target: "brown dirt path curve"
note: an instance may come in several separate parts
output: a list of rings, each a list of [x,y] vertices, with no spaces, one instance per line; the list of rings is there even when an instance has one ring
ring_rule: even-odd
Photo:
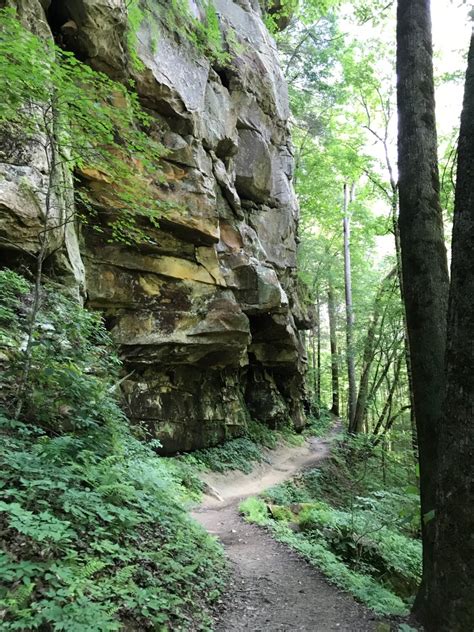
[[[249,476],[238,472],[206,475],[205,480],[209,492],[202,505],[193,512],[193,516],[213,535],[217,536],[223,545],[232,567],[232,578],[216,619],[216,632],[328,632],[332,631],[357,632],[376,632],[387,627],[380,626],[375,616],[344,593],[328,583],[321,574],[290,549],[274,540],[265,530],[244,521],[238,511],[238,505],[245,497],[256,494],[271,486],[288,479],[299,471],[313,467],[327,456],[331,439],[311,438],[302,448],[282,447],[267,453],[267,464],[259,465]]]

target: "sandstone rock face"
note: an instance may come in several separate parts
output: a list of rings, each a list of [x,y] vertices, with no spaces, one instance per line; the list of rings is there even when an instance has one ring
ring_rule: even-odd
[[[99,234],[81,228],[79,258],[75,232],[68,229],[62,255],[78,285],[84,285],[87,307],[101,310],[121,352],[128,377],[123,385],[128,415],[161,442],[166,453],[211,445],[242,433],[250,416],[275,427],[288,421],[301,428],[304,423],[303,392],[304,353],[298,329],[308,324],[296,292],[296,231],[298,211],[292,186],[292,151],[287,124],[289,114],[287,94],[273,42],[262,21],[256,0],[214,0],[223,36],[233,50],[232,60],[226,68],[213,63],[163,22],[161,10],[167,0],[155,0],[137,34],[137,53],[144,67],[134,70],[127,59],[126,33],[127,13],[125,0],[65,0],[40,3],[36,0],[17,0],[23,11],[35,14],[45,9],[52,29],[61,33],[65,44],[87,63],[120,79],[133,74],[142,103],[157,123],[154,131],[168,150],[162,166],[167,179],[156,194],[180,206],[161,219],[159,228],[149,226],[150,243],[145,246],[127,246],[107,243]],[[1,167],[7,177],[0,182],[0,230],[33,251],[37,210],[22,196],[21,177],[38,181],[45,177],[40,157],[29,154],[26,160],[10,160]],[[191,2],[191,9],[200,16],[199,3]]]

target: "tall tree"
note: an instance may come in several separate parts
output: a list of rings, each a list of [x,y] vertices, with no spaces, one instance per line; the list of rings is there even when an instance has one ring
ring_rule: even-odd
[[[404,298],[400,236],[400,231],[398,219],[399,204],[398,197],[398,184],[394,170],[390,153],[390,144],[389,131],[392,115],[391,93],[385,96],[377,86],[378,104],[381,110],[383,123],[383,129],[380,133],[373,125],[369,104],[362,93],[361,98],[367,117],[367,123],[366,128],[370,133],[383,148],[385,166],[388,174],[388,184],[382,183],[378,177],[371,171],[367,171],[367,176],[382,193],[390,205],[392,229],[393,230],[399,288],[402,302],[404,304]],[[403,322],[405,335],[405,359],[410,399],[410,418],[412,437],[412,445],[415,461],[418,461],[418,446],[415,416],[415,409],[413,393],[411,362],[406,316],[404,312]]]
[[[345,290],[346,322],[346,353],[348,377],[348,407],[349,429],[352,433],[355,431],[354,425],[357,397],[357,391],[355,369],[354,336],[354,317],[352,291],[352,273],[350,243],[350,225],[349,204],[353,201],[354,193],[354,184],[349,189],[349,185],[345,182],[344,187],[344,211],[343,224],[344,246],[344,268]]]
[[[337,346],[336,310],[334,289],[330,281],[329,283],[328,290],[328,314],[330,334],[331,367],[332,399],[331,412],[338,417],[340,411],[339,408],[339,366]]]
[[[316,323],[313,332],[313,347],[312,351],[313,361],[313,369],[314,391],[315,401],[319,409],[321,402],[321,317],[320,292],[319,287],[316,290],[316,301],[315,305],[316,313]]]
[[[474,38],[473,34],[469,52],[464,101],[459,140],[452,251],[451,286],[450,291],[446,356],[446,395],[442,425],[440,429],[439,468],[439,504],[435,518],[436,532],[434,589],[424,621],[427,629],[445,632],[462,632],[474,629],[474,600],[473,596],[474,578],[474,471],[473,467],[474,449],[474,251]]]
[[[429,520],[436,505],[436,479],[439,419],[444,390],[444,364],[448,287],[449,283],[443,231],[442,212],[439,197],[439,176],[438,172],[430,6],[429,0],[398,0],[397,17],[397,58],[398,142],[400,233],[402,256],[403,286],[412,364],[413,389],[419,448],[423,551],[423,581],[414,609],[423,619],[429,600],[428,589],[431,585],[433,574],[433,520]]]

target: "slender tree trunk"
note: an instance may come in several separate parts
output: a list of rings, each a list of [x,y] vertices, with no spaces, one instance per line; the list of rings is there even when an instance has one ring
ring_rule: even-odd
[[[334,290],[331,284],[329,284],[328,291],[328,314],[330,334],[331,367],[332,397],[332,401],[331,412],[338,417],[340,412],[339,389],[339,368],[337,344],[336,311]]]
[[[316,326],[312,330],[310,335],[311,345],[311,354],[312,376],[312,392],[313,394],[311,404],[311,414],[320,417],[320,399],[318,395],[318,385],[317,350],[318,327]]]
[[[376,300],[374,307],[374,312],[369,327],[364,347],[363,362],[353,422],[353,431],[357,433],[362,432],[364,421],[366,414],[367,405],[369,390],[369,383],[370,371],[373,363],[374,355],[375,338],[377,326],[380,314],[380,303]]]
[[[36,258],[35,281],[33,293],[33,299],[28,319],[26,344],[21,375],[18,383],[14,416],[15,421],[20,418],[24,405],[33,359],[33,345],[35,341],[35,335],[37,328],[37,320],[42,301],[43,267],[47,255],[49,240],[49,224],[53,203],[53,198],[57,173],[57,153],[55,109],[54,95],[50,106],[42,112],[44,127],[45,142],[43,146],[47,164],[47,185],[45,198],[44,213],[42,217],[42,228],[38,235],[38,241],[39,249]]]
[[[319,408],[321,401],[321,315],[320,296],[318,290],[316,302],[317,318],[317,331],[316,354],[316,372],[315,393]]]
[[[353,188],[350,193],[347,182],[344,186],[344,217],[343,221],[344,241],[344,260],[345,282],[346,322],[346,353],[348,377],[348,405],[349,431],[356,432],[354,424],[357,396],[357,391],[355,371],[354,346],[354,316],[353,312],[351,267],[350,244],[350,228],[349,205],[353,195]]]
[[[419,446],[421,507],[422,516],[429,516],[436,506],[436,484],[438,437],[440,414],[445,384],[444,367],[448,281],[447,263],[443,232],[442,212],[439,199],[439,183],[432,55],[431,22],[429,0],[398,0],[397,24],[398,126],[400,229],[404,296],[410,347],[416,422]],[[422,520],[423,556],[423,580],[414,608],[422,620],[426,618],[430,600],[429,590],[433,580],[433,521]]]
[[[313,395],[315,402],[316,400],[317,385],[316,364],[316,327],[314,327],[311,333],[311,363],[312,367]]]
[[[398,347],[399,341],[395,340],[391,347],[386,352],[386,359],[385,364],[382,364],[382,359],[380,359],[373,382],[370,389],[368,398],[371,400],[375,400],[378,392],[386,379],[398,353]]]
[[[474,116],[474,37],[472,35],[468,61],[464,101],[459,140],[457,176],[452,247],[452,276],[449,305],[446,359],[446,398],[444,406],[443,424],[440,430],[439,461],[439,506],[434,520],[436,530],[435,553],[435,589],[429,604],[431,617],[424,619],[428,630],[443,632],[462,632],[474,629],[474,380]]]

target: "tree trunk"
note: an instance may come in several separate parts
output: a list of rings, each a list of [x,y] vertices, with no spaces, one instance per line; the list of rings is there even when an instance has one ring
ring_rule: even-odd
[[[436,483],[438,435],[439,422],[445,384],[444,373],[448,279],[446,252],[443,233],[442,212],[439,199],[439,183],[432,55],[431,25],[429,0],[398,0],[397,23],[397,65],[399,196],[403,283],[412,366],[413,388],[419,448],[421,509],[423,515],[428,515],[436,507]],[[423,580],[415,605],[415,610],[424,620],[430,598],[427,590],[433,581],[433,521],[422,520],[423,554]]]
[[[449,305],[446,359],[446,398],[444,407],[443,424],[440,428],[439,461],[439,504],[435,517],[435,589],[429,604],[428,629],[446,632],[462,632],[474,629],[474,472],[473,468],[474,450],[474,202],[474,39],[473,35],[469,52],[464,101],[459,140],[457,176],[452,247],[452,276]]]
[[[384,112],[385,126],[383,137],[381,136],[370,127],[370,115],[367,106],[368,124],[367,129],[375,136],[378,141],[382,143],[384,149],[385,161],[389,175],[390,189],[388,190],[383,187],[383,190],[390,202],[393,231],[395,244],[396,260],[401,300],[404,304],[404,298],[402,272],[402,265],[400,239],[400,232],[398,220],[398,210],[399,206],[398,197],[398,186],[390,156],[389,145],[389,128],[390,114],[382,100],[381,101]],[[415,407],[413,393],[413,385],[406,315],[404,311],[404,331],[405,357],[410,400],[410,417],[412,441],[412,447],[415,463],[418,463],[418,446],[415,416]]]
[[[38,315],[42,304],[43,290],[43,269],[48,250],[49,240],[49,224],[53,203],[53,195],[57,193],[56,186],[58,163],[57,159],[58,145],[57,141],[56,98],[57,94],[53,92],[50,105],[42,111],[43,127],[42,132],[45,138],[45,143],[42,147],[47,162],[47,185],[44,206],[44,214],[42,214],[42,227],[38,235],[39,248],[36,258],[35,280],[32,303],[28,317],[27,326],[26,348],[24,353],[23,364],[17,388],[14,419],[18,420],[21,416],[27,392],[33,357],[33,348],[37,326]]]
[[[318,366],[317,349],[319,345],[319,339],[318,329],[317,324],[311,331],[310,335],[311,349],[312,380],[312,399],[310,409],[310,414],[319,418],[320,414],[320,397],[318,393],[319,376],[318,375]]]
[[[412,449],[415,463],[417,464],[419,459],[418,452],[418,444],[415,414],[415,407],[413,387],[413,380],[407,323],[406,310],[404,310],[403,315],[404,337],[405,357],[410,403],[410,414],[411,436]],[[397,270],[399,285],[400,295],[403,305],[405,303],[403,284],[400,232],[398,220],[398,187],[392,182],[392,222],[394,235],[396,258]]]
[[[330,334],[331,367],[332,387],[332,402],[331,411],[334,415],[339,416],[340,409],[339,400],[339,369],[337,343],[336,314],[335,299],[333,287],[329,283],[328,292],[328,314]]]
[[[355,416],[357,396],[355,369],[353,333],[354,329],[354,322],[352,292],[351,266],[350,245],[350,229],[349,204],[353,196],[353,187],[350,193],[347,183],[344,186],[344,217],[343,221],[344,241],[344,261],[345,283],[346,323],[346,353],[348,377],[348,406],[349,428],[349,432],[355,432],[354,422]]]
[[[320,296],[318,290],[316,303],[317,313],[316,315],[317,319],[317,334],[316,357],[316,399],[318,403],[318,407],[322,406],[321,405],[321,315]]]

